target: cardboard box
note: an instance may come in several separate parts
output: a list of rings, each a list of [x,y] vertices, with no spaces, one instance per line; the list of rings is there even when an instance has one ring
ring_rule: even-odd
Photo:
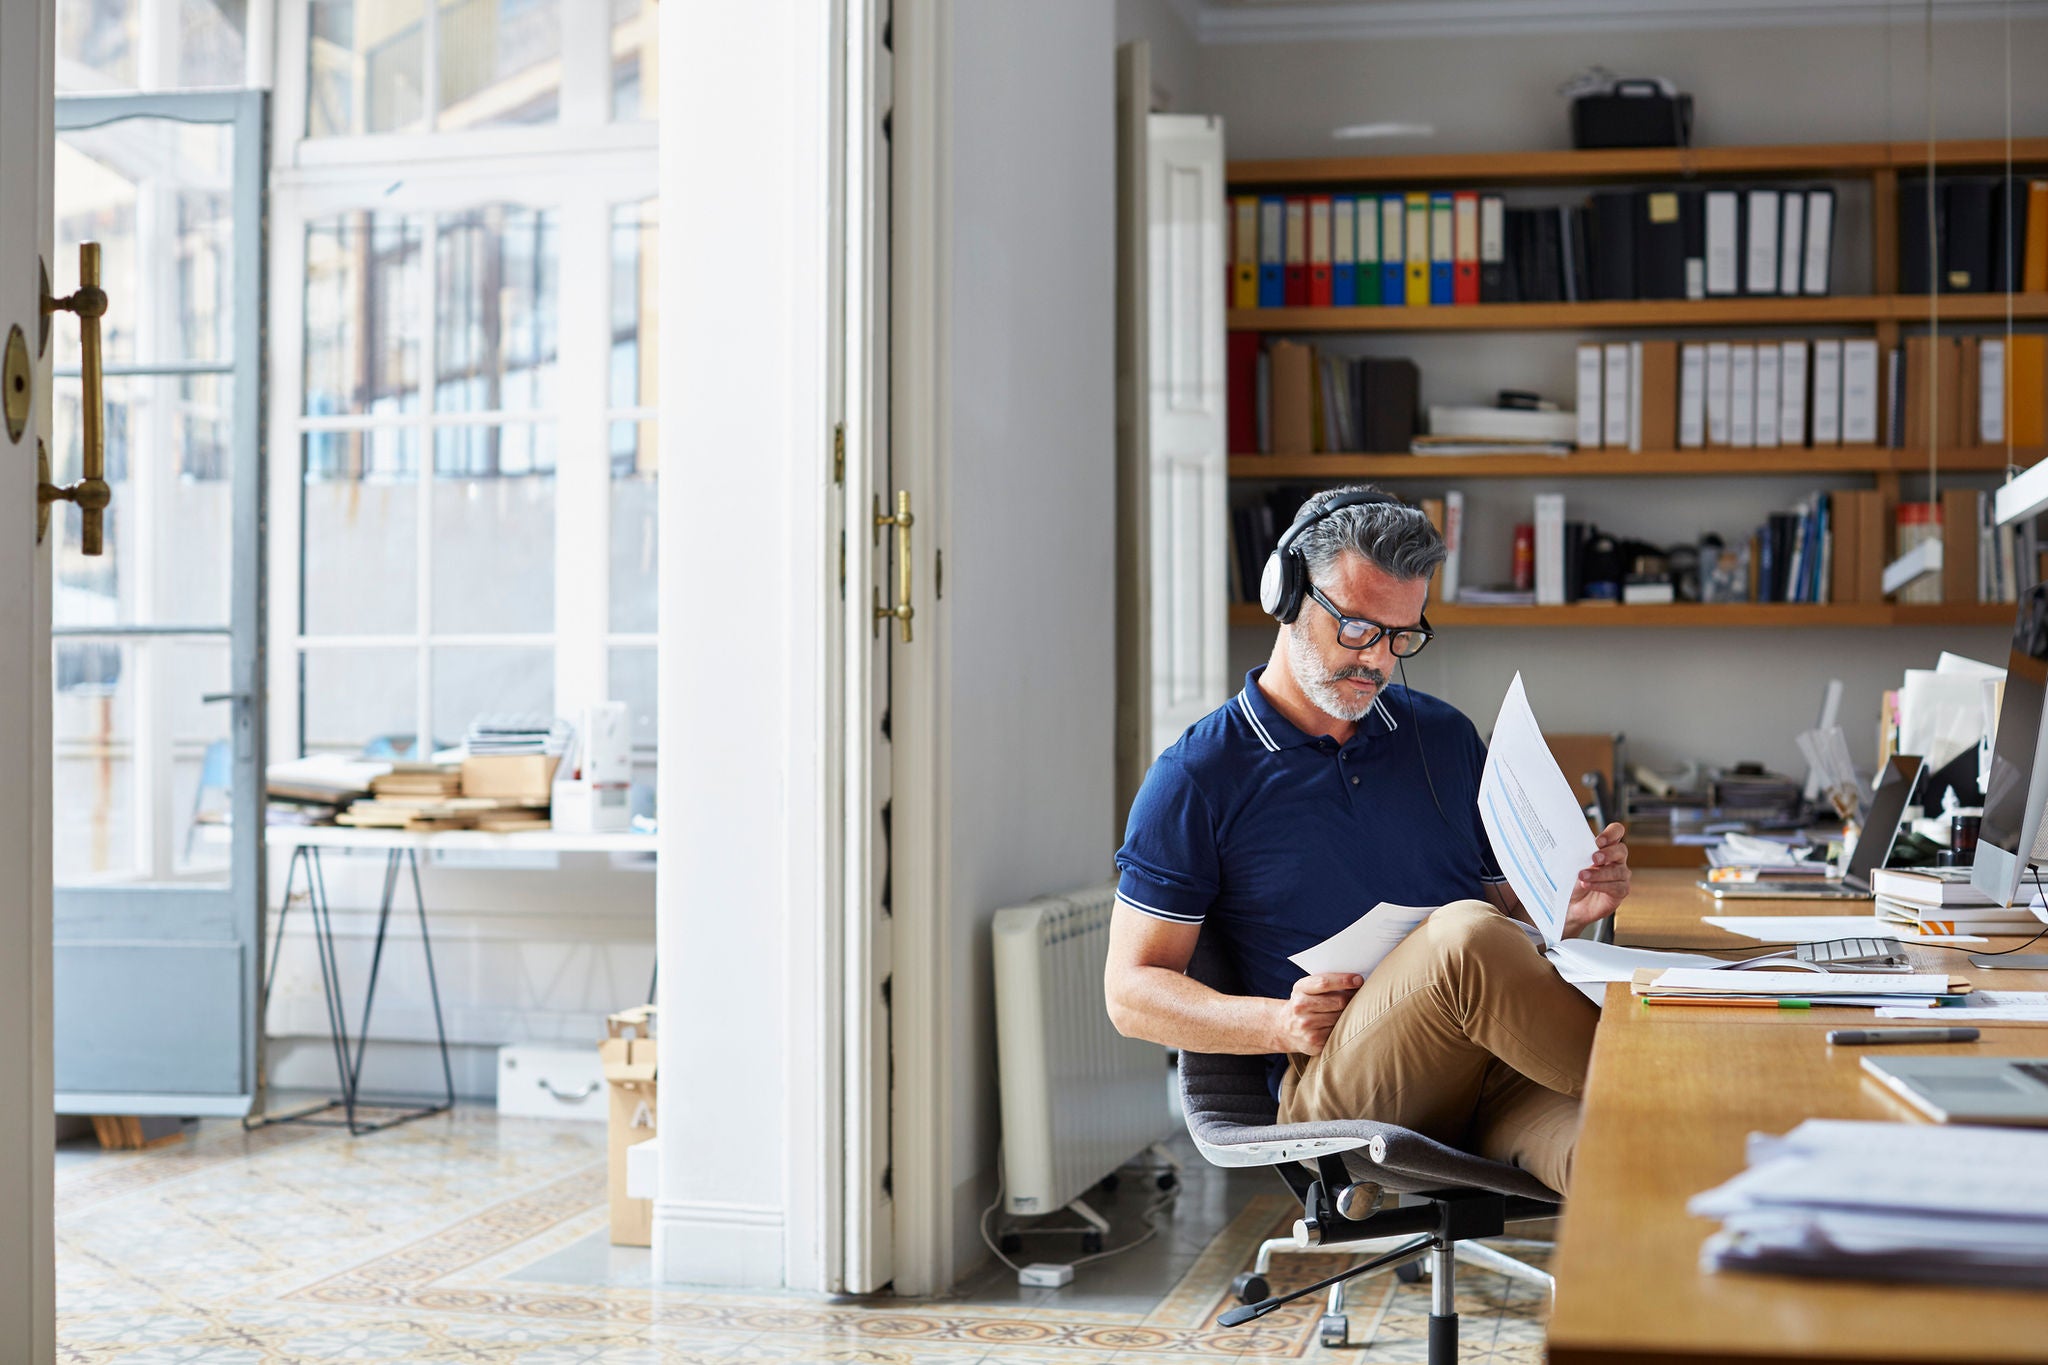
[[[600,1043],[600,1059],[609,1094],[608,1137],[608,1181],[611,1239],[615,1245],[651,1246],[652,1200],[631,1198],[627,1186],[627,1151],[631,1147],[656,1136],[657,1080],[656,1040],[652,1037],[653,1005],[641,1005],[608,1017],[609,1036]]]
[[[462,789],[464,797],[482,797],[516,801],[545,806],[550,803],[553,778],[560,756],[535,754],[489,754],[465,757],[462,764]]]

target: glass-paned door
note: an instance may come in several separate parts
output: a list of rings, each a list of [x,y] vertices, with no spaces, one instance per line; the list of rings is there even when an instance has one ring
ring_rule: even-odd
[[[211,92],[58,99],[54,291],[70,291],[81,241],[101,243],[106,477],[113,490],[100,557],[83,555],[77,513],[61,505],[54,520],[53,709],[55,1087],[59,1113],[244,1113],[256,1084],[263,844],[262,733],[260,344],[264,95]],[[60,484],[80,476],[82,387],[76,319],[59,313],[51,336],[56,378],[52,462]]]

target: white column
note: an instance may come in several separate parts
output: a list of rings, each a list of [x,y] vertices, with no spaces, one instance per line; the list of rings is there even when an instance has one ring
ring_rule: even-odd
[[[744,5],[662,5],[660,15],[661,354],[660,604],[661,746],[657,942],[661,960],[660,1191],[655,1210],[655,1275],[664,1282],[811,1288],[820,1201],[794,1188],[790,1173],[815,1168],[825,1123],[790,1082],[826,1063],[808,1041],[823,992],[819,953],[825,909],[825,612],[836,607],[836,556],[824,548],[829,465],[827,406],[830,0],[756,0]]]

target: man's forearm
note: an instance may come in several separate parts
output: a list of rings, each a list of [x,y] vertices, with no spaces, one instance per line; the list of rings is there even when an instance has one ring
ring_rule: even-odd
[[[1265,1054],[1279,1051],[1277,1007],[1282,1003],[1265,997],[1226,996],[1183,974],[1161,967],[1131,967],[1109,1001],[1112,1021],[1123,1035],[1191,1051],[1224,1054]]]
[[[1483,884],[1488,900],[1510,917],[1533,927],[1534,922],[1520,901],[1519,897],[1507,882]]]

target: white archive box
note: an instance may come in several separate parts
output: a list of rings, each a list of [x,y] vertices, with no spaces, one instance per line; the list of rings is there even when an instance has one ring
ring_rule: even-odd
[[[497,1111],[504,1116],[575,1119],[603,1123],[609,1114],[600,1056],[595,1049],[544,1045],[523,1044],[502,1046],[498,1051]]]

